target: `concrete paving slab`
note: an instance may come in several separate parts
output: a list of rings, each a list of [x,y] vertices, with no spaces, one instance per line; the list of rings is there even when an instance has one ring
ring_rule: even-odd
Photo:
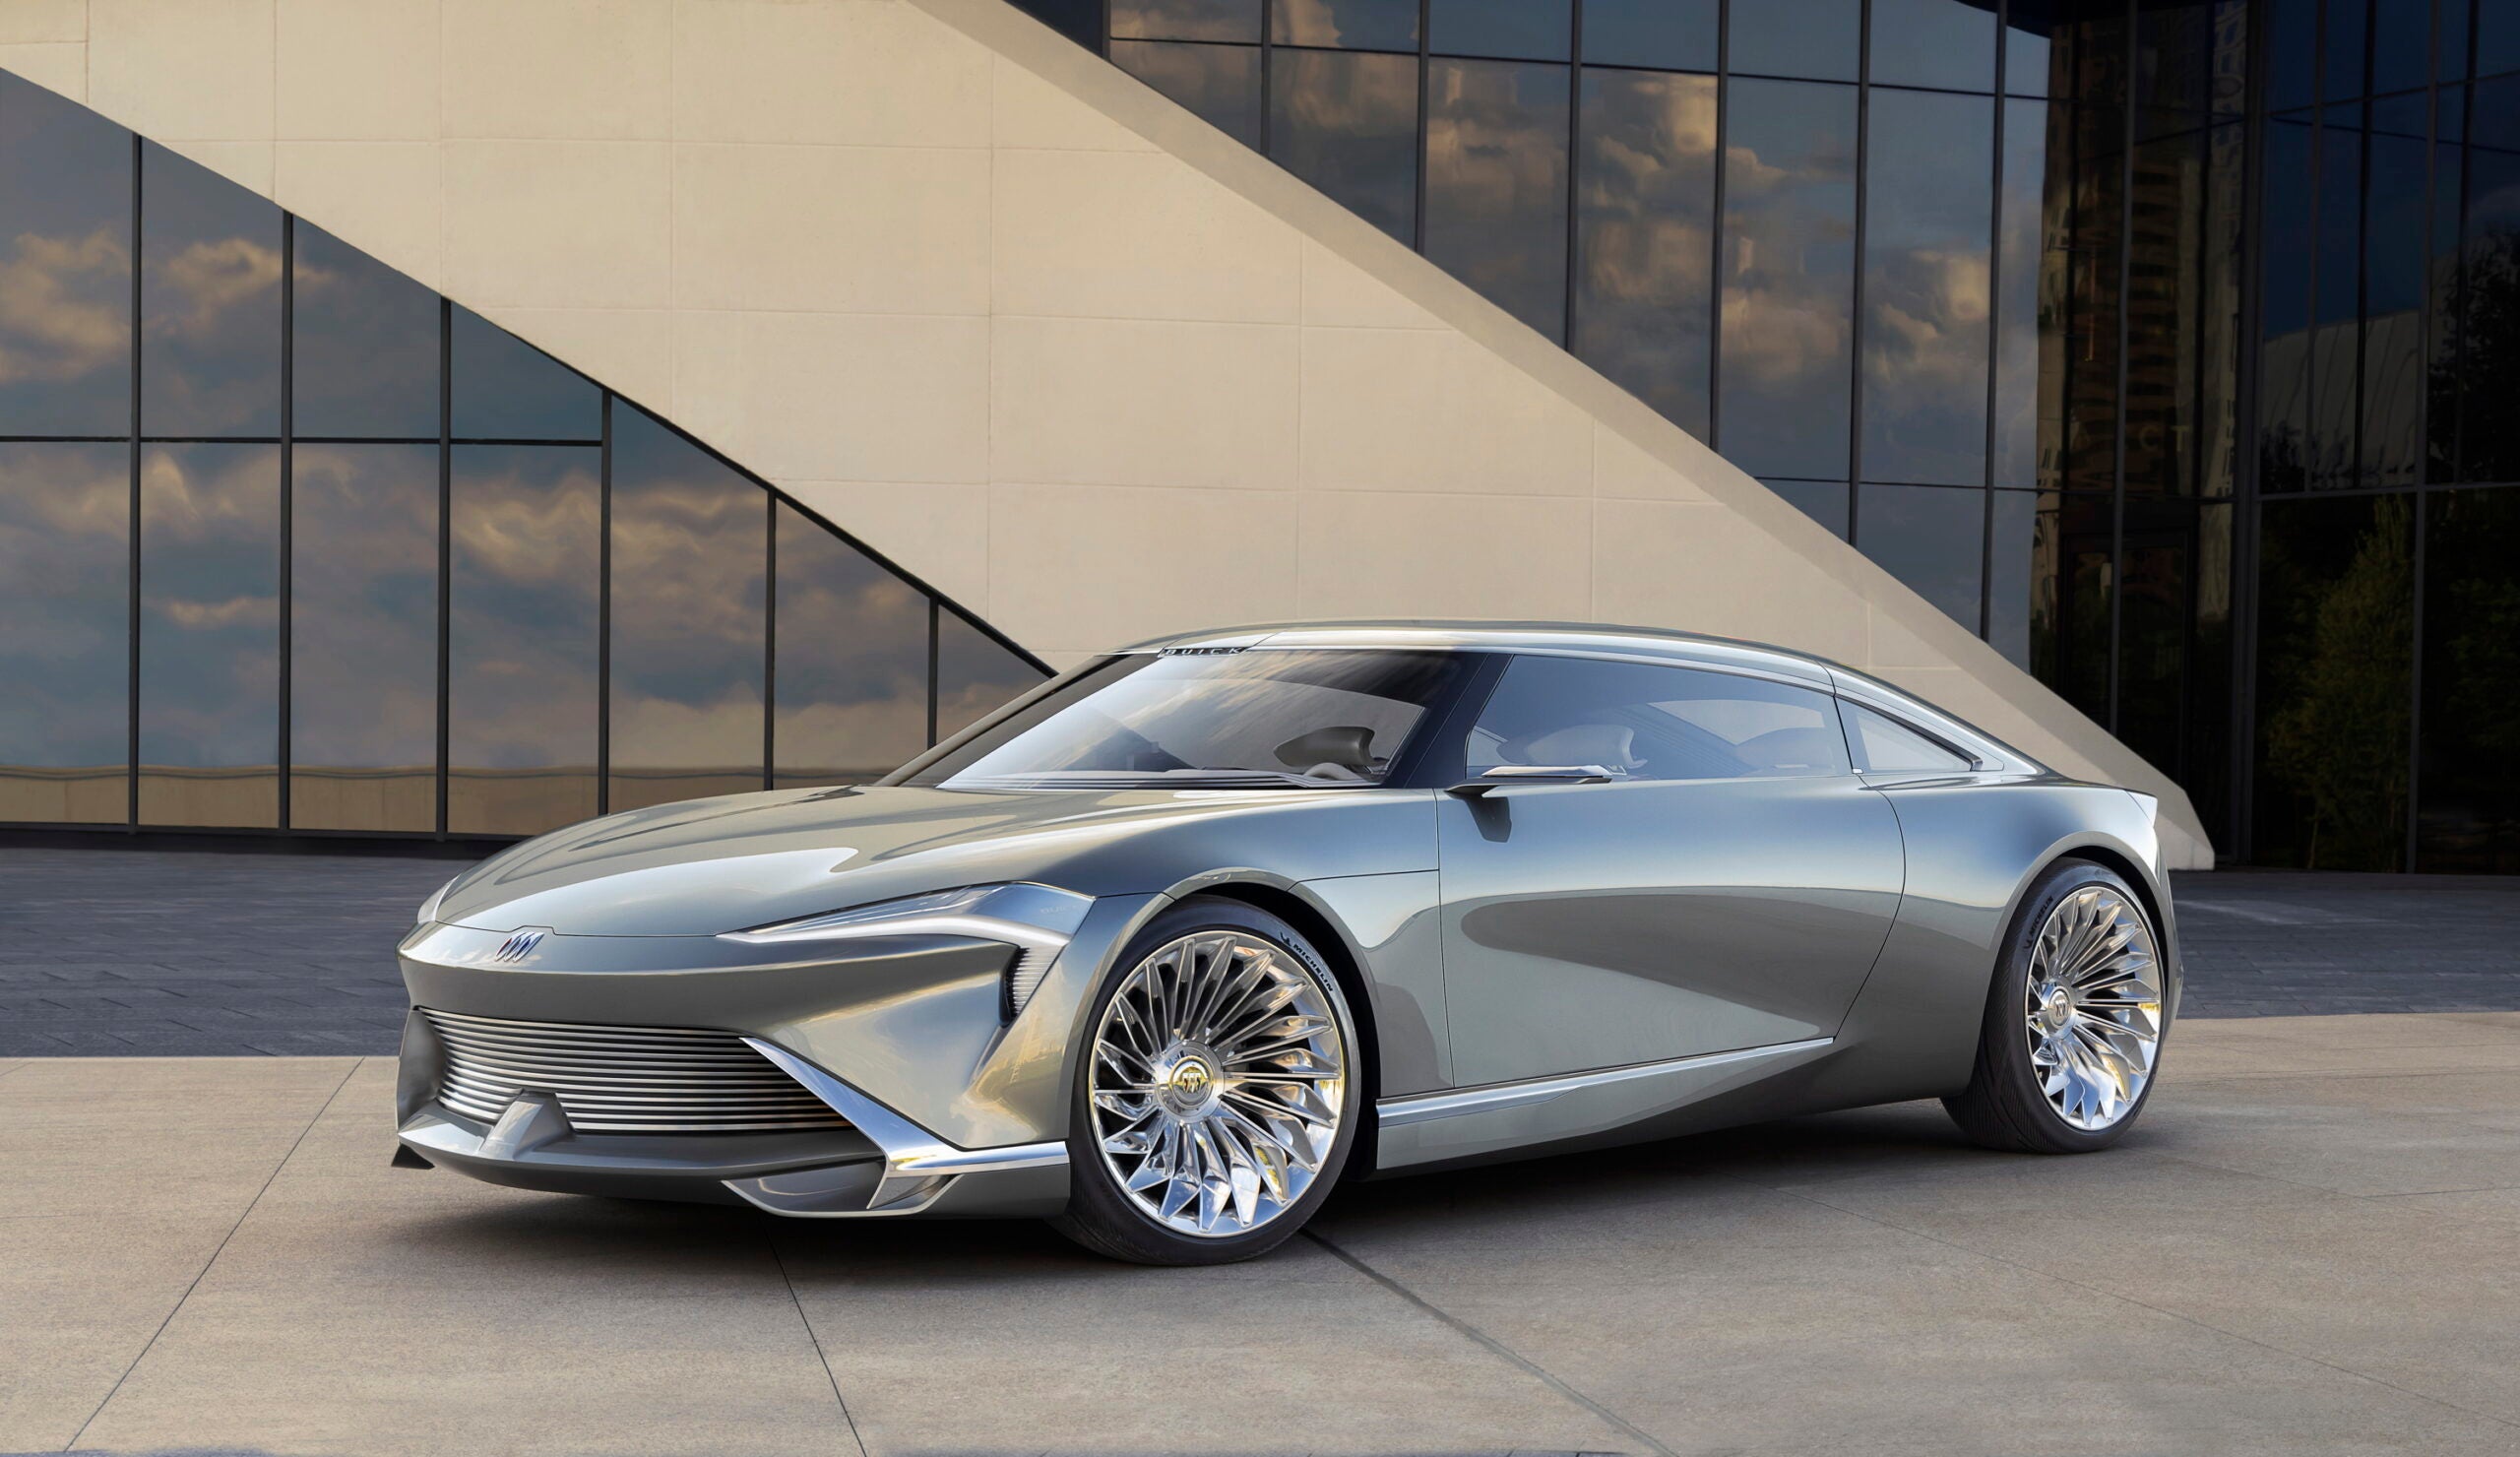
[[[2481,1056],[2456,1070],[2303,1072],[2357,1046],[2352,1023],[2191,1023],[2148,1121],[2117,1151],[2084,1160],[2008,1157],[1967,1147],[1932,1105],[1903,1105],[1603,1154],[1352,1187],[1331,1202],[1318,1232],[1256,1263],[1208,1271],[1146,1271],[1093,1260],[1038,1225],[779,1222],[747,1211],[537,1196],[387,1166],[391,1062],[283,1059],[32,1060],[0,1073],[0,1449],[237,1449],[276,1453],[676,1452],[1500,1452],[1516,1449],[1959,1454],[2520,1452],[2520,1178],[2507,1173],[2520,1066]],[[2520,1047],[2520,1016],[2442,1018],[2442,1047]],[[2374,1044],[2422,1043],[2423,1023],[2370,1019]],[[196,1196],[156,1206],[171,1169]]]

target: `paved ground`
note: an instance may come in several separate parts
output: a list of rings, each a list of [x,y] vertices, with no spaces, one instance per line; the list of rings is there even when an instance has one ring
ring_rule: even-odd
[[[0,847],[0,1055],[380,1053],[395,1049],[405,1003],[390,952],[419,902],[464,862],[390,857]],[[2187,1015],[2205,1017],[2373,1011],[2520,1010],[2520,879],[2229,872],[2176,877],[2188,970]]]
[[[1918,1454],[2489,1453],[2520,1447],[2520,1013],[2196,1021],[2181,1028],[2148,1120],[2117,1151],[2075,1161],[1990,1155],[1961,1145],[1931,1106],[1902,1106],[1622,1152],[1352,1189],[1325,1210],[1321,1236],[1222,1271],[1150,1271],[1097,1262],[1033,1225],[808,1224],[737,1212],[531,1195],[385,1165],[392,1067],[356,1058],[41,1058],[0,1066],[0,1449],[286,1453],[1146,1453],[1604,1451]]]

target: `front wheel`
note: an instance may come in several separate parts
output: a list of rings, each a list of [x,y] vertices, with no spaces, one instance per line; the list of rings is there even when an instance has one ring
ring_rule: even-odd
[[[1128,1261],[1165,1265],[1218,1264],[1255,1257],[1292,1235],[1326,1198],[1350,1156],[1361,1110],[1354,1023],[1335,978],[1303,936],[1275,916],[1231,900],[1194,898],[1158,916],[1130,945],[1086,1021],[1090,1039],[1075,1083],[1070,1136],[1071,1201],[1056,1227],[1088,1248]]]
[[[2006,942],[1983,1025],[1980,1049],[1968,1089],[1943,1103],[1964,1133],[1983,1146],[2023,1152],[2073,1153],[2094,1151],[2115,1142],[2133,1122],[2150,1094],[2164,1029],[2164,979],[2154,930],[2140,901],[2122,878],[2095,862],[2064,859],[2045,872],[2029,891]]]

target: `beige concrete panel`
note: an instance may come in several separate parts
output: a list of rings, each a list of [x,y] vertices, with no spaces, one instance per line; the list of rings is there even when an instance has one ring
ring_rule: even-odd
[[[679,307],[914,313],[984,313],[989,306],[989,156],[980,150],[684,144],[675,148],[674,247],[675,302]]]
[[[1296,502],[1290,492],[1058,485],[999,485],[991,488],[991,620],[1022,642],[1070,651],[1105,650],[1138,637],[1231,622],[1287,618],[1295,611]]]
[[[991,367],[991,479],[1034,482],[1285,488],[1295,481],[1296,330],[1291,326],[1004,317],[995,320]]]
[[[89,102],[120,123],[160,141],[177,138],[269,139],[274,126],[273,0],[93,0],[89,16]]]
[[[421,142],[283,141],[275,146],[274,197],[283,206],[427,285],[438,287],[443,277],[441,154],[436,144]]]
[[[670,0],[444,0],[443,116],[446,136],[523,139],[661,140],[667,137],[673,37]]]
[[[987,478],[989,329],[982,317],[705,313],[676,313],[674,395],[677,422],[775,479],[980,482]]]
[[[1777,644],[1848,663],[1860,662],[1866,647],[1866,605],[1855,592],[1796,559],[1780,553],[1761,532],[1719,504],[1605,500],[1597,502],[1595,615],[1606,621],[1658,625]]]
[[[0,43],[0,68],[75,100],[85,101],[87,91],[87,46],[82,42]]]
[[[1072,151],[1009,151],[996,158],[994,308],[1016,314],[1293,323],[1299,312],[1301,278],[1297,234],[1222,185],[1162,154]]]
[[[1299,615],[1306,617],[1390,616],[1583,619],[1592,616],[1591,502],[1547,497],[1352,491],[1306,491],[1302,497]]]
[[[989,549],[990,532],[989,487],[979,484],[862,482],[782,480],[782,488],[971,610],[987,617],[990,581]]]
[[[666,143],[468,141],[445,143],[446,216],[445,290],[472,307],[512,304],[551,307],[662,307],[670,295],[671,157]]]
[[[10,0],[0,7],[0,46],[44,42],[78,42],[87,39],[87,0]]]
[[[1446,330],[1449,326],[1418,304],[1311,237],[1301,237],[1302,273],[1302,323],[1313,326]]]
[[[671,418],[673,376],[673,331],[671,314],[664,310],[501,308],[487,310],[485,316],[657,413]]]
[[[1858,665],[1878,672],[1905,668],[1948,666],[1948,659],[1875,602],[1867,606],[1869,640],[1865,659]]]
[[[277,0],[277,131],[281,137],[334,140],[418,140],[438,137],[441,119],[441,16],[439,0]]]
[[[275,147],[267,141],[174,140],[164,143],[169,150],[192,159],[228,179],[265,196],[272,195],[275,178]]]
[[[1634,444],[1608,425],[1595,424],[1594,494],[1606,499],[1687,501],[1706,501],[1711,499],[1696,480]]]
[[[1584,496],[1592,486],[1593,421],[1568,402],[1459,334],[1418,330],[1306,329],[1303,342],[1301,445],[1303,481],[1308,487]]]
[[[1081,150],[1155,152],[1155,145],[1077,99],[1074,95],[1003,56],[992,58],[992,141],[1000,149],[1043,148]]]
[[[829,0],[813,5],[785,0],[679,0],[674,9],[673,124],[677,140],[914,146],[980,147],[988,144],[991,54],[975,42],[915,9],[890,0]]]

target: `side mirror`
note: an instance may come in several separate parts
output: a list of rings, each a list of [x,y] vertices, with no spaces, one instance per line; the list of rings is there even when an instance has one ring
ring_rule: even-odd
[[[1488,769],[1478,779],[1452,787],[1447,792],[1466,798],[1480,797],[1495,790],[1525,784],[1595,784],[1611,782],[1618,777],[1606,767],[1597,765],[1553,766],[1498,765]]]

